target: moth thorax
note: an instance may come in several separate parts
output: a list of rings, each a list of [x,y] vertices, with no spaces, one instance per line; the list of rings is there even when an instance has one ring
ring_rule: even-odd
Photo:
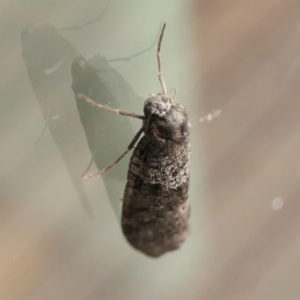
[[[151,94],[146,100],[144,106],[144,113],[146,117],[150,115],[164,116],[170,109],[172,104],[172,102],[171,98],[164,94],[160,93],[156,94]]]

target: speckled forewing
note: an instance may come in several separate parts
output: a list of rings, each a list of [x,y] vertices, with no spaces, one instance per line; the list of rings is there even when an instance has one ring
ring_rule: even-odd
[[[189,228],[188,223],[190,208],[188,199],[189,173],[190,147],[188,137],[180,143],[176,143],[171,141],[154,140],[146,134],[140,141],[134,151],[130,161],[127,183],[125,190],[123,201],[122,227],[127,240],[136,248],[151,256],[159,256],[168,251],[176,249],[182,244],[188,234]]]

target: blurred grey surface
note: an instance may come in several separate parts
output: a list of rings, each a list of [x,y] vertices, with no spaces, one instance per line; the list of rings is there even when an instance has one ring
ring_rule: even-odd
[[[300,108],[299,96],[300,88],[300,6],[298,1],[219,0],[215,1],[194,1],[192,30],[196,41],[192,46],[194,50],[194,70],[197,75],[195,84],[202,85],[203,112],[217,108],[223,111],[220,117],[209,125],[201,127],[204,151],[204,176],[207,189],[206,199],[209,203],[209,222],[211,226],[210,238],[213,244],[209,269],[203,281],[193,280],[194,285],[198,284],[195,294],[201,299],[248,299],[280,300],[300,298],[300,288],[298,282],[300,270],[299,251],[300,210],[299,193],[300,167],[298,156],[300,151],[299,122]]]
[[[84,210],[79,196],[56,145],[48,130],[36,146],[34,142],[44,126],[44,119],[30,82],[21,53],[20,34],[24,26],[30,23],[48,23],[58,28],[81,24],[95,18],[105,5],[105,1],[67,1],[43,0],[13,1],[3,0],[0,5],[1,64],[0,83],[1,104],[0,147],[1,158],[0,173],[0,299],[125,299],[284,300],[300,299],[299,224],[300,206],[297,192],[300,176],[298,123],[300,112],[299,96],[300,82],[300,7],[298,1],[286,0],[205,0],[129,1],[111,0],[104,19],[79,31],[68,31],[61,33],[81,53],[100,53],[108,59],[130,55],[144,49],[157,33],[162,21],[168,21],[162,49],[163,70],[168,88],[179,88],[177,101],[187,106],[192,120],[192,169],[191,196],[192,204],[191,235],[181,249],[156,260],[148,258],[132,249],[122,236],[118,219],[113,210],[100,177],[82,182],[92,211],[92,219]],[[146,98],[149,94],[160,90],[157,74],[157,64],[154,50],[129,62],[114,65],[139,96]],[[78,163],[84,170],[91,156],[87,148],[78,139]],[[211,123],[198,124],[197,119],[219,108],[222,114]],[[71,78],[60,84],[71,85]],[[123,182],[117,182],[118,189],[122,190]],[[132,126],[138,128],[138,124],[133,119]]]

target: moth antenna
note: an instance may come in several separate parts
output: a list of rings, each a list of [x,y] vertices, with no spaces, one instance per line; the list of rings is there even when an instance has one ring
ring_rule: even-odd
[[[157,53],[158,69],[158,75],[159,81],[161,85],[162,89],[164,95],[167,95],[167,90],[165,82],[163,77],[161,65],[161,52],[160,54],[162,39],[163,39],[164,31],[166,26],[166,22],[164,22],[162,27],[158,43]]]

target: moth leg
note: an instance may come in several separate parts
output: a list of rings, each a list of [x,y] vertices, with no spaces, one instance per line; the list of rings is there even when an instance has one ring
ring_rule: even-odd
[[[120,109],[115,109],[108,106],[97,103],[86,96],[82,94],[80,94],[76,95],[87,103],[97,108],[112,112],[119,114],[119,115],[128,116],[139,119],[144,120],[145,118],[145,116],[141,115],[137,115],[137,114]]]
[[[99,175],[102,174],[113,167],[114,166],[132,149],[139,138],[143,131],[143,126],[137,133],[134,137],[130,144],[128,146],[126,151],[114,162],[110,165],[97,172],[93,174],[84,176],[85,179],[91,178]]]
[[[163,77],[161,65],[161,54],[160,56],[161,45],[165,28],[166,26],[166,22],[164,22],[161,31],[158,44],[157,53],[158,71],[158,75],[159,81],[161,85],[163,93],[163,94],[167,95],[167,88]]]

